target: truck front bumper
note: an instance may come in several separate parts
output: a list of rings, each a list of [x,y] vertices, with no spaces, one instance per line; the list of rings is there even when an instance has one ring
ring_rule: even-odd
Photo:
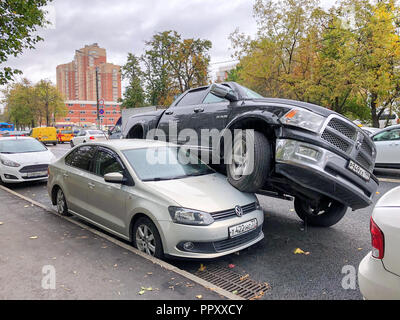
[[[368,182],[348,169],[348,160],[324,148],[308,143],[290,139],[277,139],[276,148],[276,172],[280,174],[304,188],[322,194],[338,201],[354,209],[358,209],[366,207],[372,203],[372,199],[378,187],[378,182],[375,176],[372,175]]]

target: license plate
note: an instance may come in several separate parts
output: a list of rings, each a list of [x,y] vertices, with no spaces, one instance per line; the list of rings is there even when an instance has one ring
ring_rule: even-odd
[[[257,219],[254,219],[249,221],[230,227],[229,228],[229,234],[230,238],[232,238],[248,232],[253,230],[257,228]]]
[[[370,173],[366,170],[354,162],[355,161],[350,160],[349,165],[348,163],[348,168],[353,172],[365,180],[368,181],[370,180]]]
[[[34,177],[38,177],[47,175],[47,171],[37,171],[39,172],[35,172],[27,173],[27,177],[31,177],[30,178]]]
[[[42,139],[48,139],[48,136],[43,136]]]

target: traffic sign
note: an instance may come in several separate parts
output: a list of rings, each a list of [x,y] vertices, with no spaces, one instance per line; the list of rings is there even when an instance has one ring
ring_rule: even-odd
[[[99,105],[104,105],[105,102],[104,99],[100,99],[99,101]]]
[[[104,114],[104,109],[99,109],[99,114],[102,115]]]

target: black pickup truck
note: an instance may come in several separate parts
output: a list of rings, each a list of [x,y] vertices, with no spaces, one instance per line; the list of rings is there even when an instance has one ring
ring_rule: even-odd
[[[309,224],[317,226],[328,227],[338,222],[350,207],[354,210],[369,206],[378,186],[378,180],[373,174],[376,155],[375,145],[366,133],[345,117],[328,109],[313,104],[290,100],[263,97],[249,89],[234,82],[227,82],[188,90],[177,98],[169,108],[130,117],[123,131],[124,138],[146,138],[153,129],[163,130],[168,141],[180,144],[188,144],[188,139],[182,141],[175,132],[169,132],[173,123],[178,133],[185,129],[191,129],[200,136],[201,129],[218,129],[219,132],[233,132],[237,129],[252,131],[252,135],[232,140],[233,155],[238,149],[242,156],[230,161],[223,160],[223,165],[219,167],[227,176],[230,183],[241,191],[250,192],[290,199],[294,197],[295,210],[299,217]],[[246,150],[252,149],[255,166],[250,174],[242,174],[246,163]],[[197,141],[196,146],[210,150],[215,146],[206,146],[201,141]],[[224,140],[222,133],[220,139],[218,154],[223,158],[221,150]]]

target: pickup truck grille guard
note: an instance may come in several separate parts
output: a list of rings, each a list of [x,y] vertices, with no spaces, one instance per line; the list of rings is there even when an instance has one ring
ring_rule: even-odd
[[[327,121],[322,131],[321,138],[331,145],[347,154],[348,156],[370,172],[372,172],[374,168],[374,161],[376,152],[372,142],[367,139],[367,135],[361,129],[350,122],[336,116],[332,116],[327,119]]]

